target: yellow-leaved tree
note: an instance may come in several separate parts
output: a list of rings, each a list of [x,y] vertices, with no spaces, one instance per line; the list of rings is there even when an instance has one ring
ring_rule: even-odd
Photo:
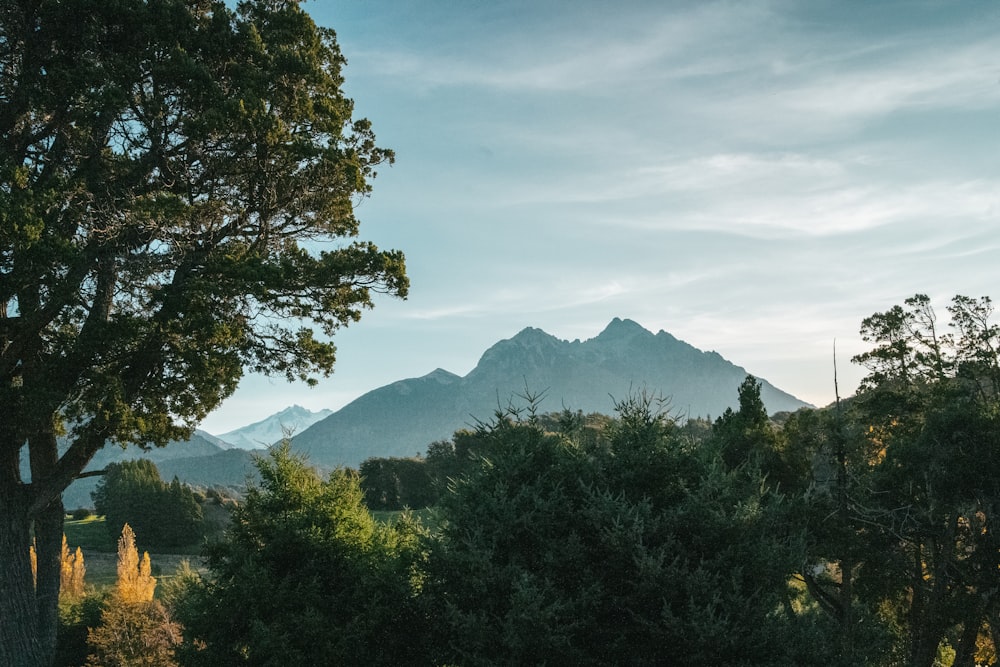
[[[78,599],[84,595],[84,579],[86,571],[82,549],[78,546],[74,552],[70,552],[65,534],[62,541],[62,551],[60,579],[60,595],[70,599]]]
[[[144,552],[140,561],[135,541],[135,535],[131,527],[126,523],[123,527],[118,543],[117,578],[117,586],[116,593],[120,600],[127,603],[148,602],[153,599],[156,583],[155,577],[151,576],[151,567],[148,552]]]
[[[125,523],[118,543],[117,586],[101,614],[101,622],[98,627],[88,630],[87,642],[91,650],[86,665],[93,667],[139,667],[172,667],[177,664],[174,659],[174,648],[180,641],[180,626],[172,620],[168,611],[159,601],[152,599],[157,581],[151,574],[150,558],[146,551],[140,559],[135,543],[135,536],[130,526]]]
[[[86,569],[82,549],[78,546],[74,553],[69,550],[65,533],[62,539],[62,550],[60,570],[60,596],[72,599],[81,598],[84,594],[84,580]],[[34,542],[29,547],[29,553],[33,578],[37,579],[37,555]]]

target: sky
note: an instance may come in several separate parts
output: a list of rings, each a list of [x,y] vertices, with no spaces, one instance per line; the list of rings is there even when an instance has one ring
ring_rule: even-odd
[[[662,329],[702,350],[712,350],[805,401],[822,406],[834,400],[834,345],[840,394],[851,395],[865,371],[849,359],[868,347],[857,334],[861,320],[918,293],[929,294],[942,316],[952,295],[1000,296],[1000,3],[948,1],[670,2],[369,0],[339,3],[320,0],[304,4],[318,24],[332,28],[347,59],[345,90],[355,101],[356,116],[371,119],[380,145],[396,150],[396,164],[379,170],[372,195],[358,206],[362,239],[405,252],[412,289],[406,301],[382,296],[360,321],[337,333],[337,370],[313,388],[252,375],[201,427],[217,434],[261,419],[289,405],[338,409],[371,389],[441,368],[465,376],[489,346],[531,325],[565,340],[593,338],[615,317],[632,319],[654,333]]]

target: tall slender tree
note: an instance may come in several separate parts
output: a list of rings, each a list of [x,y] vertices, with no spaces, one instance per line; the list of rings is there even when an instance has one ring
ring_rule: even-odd
[[[0,4],[0,405],[4,406],[0,438],[0,665],[43,665],[50,662],[55,643],[63,510],[60,494],[107,441],[159,445],[184,436],[231,392],[246,369],[312,381],[333,369],[335,348],[328,337],[372,306],[373,292],[407,295],[403,255],[359,240],[354,205],[368,194],[377,165],[391,161],[392,152],[377,147],[369,122],[352,119],[352,102],[341,92],[343,59],[332,31],[317,27],[295,0],[251,0],[228,4],[220,0],[10,0]],[[38,586],[33,588],[27,547],[32,523],[37,540]],[[22,450],[30,463],[30,478],[21,474]],[[56,447],[59,433],[67,435],[68,448]]]

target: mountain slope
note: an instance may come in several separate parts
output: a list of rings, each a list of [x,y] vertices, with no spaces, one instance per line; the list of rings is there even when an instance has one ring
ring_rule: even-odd
[[[332,410],[324,410],[313,412],[301,406],[293,405],[265,419],[225,433],[217,437],[233,446],[245,449],[263,449],[279,441],[288,433],[300,433],[316,422],[321,420],[332,414]]]
[[[423,377],[403,380],[369,392],[291,439],[294,449],[307,453],[314,464],[356,466],[370,456],[410,456],[424,451],[431,441],[448,438],[456,430],[490,418],[498,408],[525,402],[518,395],[545,393],[538,409],[548,413],[564,408],[613,414],[615,401],[641,390],[669,399],[672,413],[693,416],[718,416],[728,407],[737,406],[737,388],[748,372],[713,352],[704,352],[662,331],[654,335],[633,321],[614,319],[597,337],[584,341],[562,341],[536,328],[526,328],[510,339],[500,341],[485,351],[476,367],[464,378],[439,369]],[[806,403],[762,380],[762,398],[770,413],[801,408]]]
[[[155,447],[148,450],[132,445],[124,448],[110,443],[97,452],[85,470],[90,471],[101,470],[111,463],[142,458],[147,458],[155,463],[164,481],[169,481],[176,475],[181,482],[203,486],[218,485],[242,486],[249,475],[255,472],[250,453],[243,450],[225,448],[216,443],[217,439],[202,431],[196,431],[189,440],[172,442],[164,447]],[[73,481],[63,493],[64,506],[69,509],[93,506],[90,495],[96,488],[101,477],[89,477]]]

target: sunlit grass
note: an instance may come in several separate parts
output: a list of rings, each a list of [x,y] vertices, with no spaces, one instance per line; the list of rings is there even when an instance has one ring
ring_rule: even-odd
[[[71,549],[78,547],[82,548],[85,554],[89,552],[115,552],[117,548],[116,541],[108,533],[103,516],[91,516],[78,520],[68,519],[64,521],[64,531],[66,535],[68,544]]]

